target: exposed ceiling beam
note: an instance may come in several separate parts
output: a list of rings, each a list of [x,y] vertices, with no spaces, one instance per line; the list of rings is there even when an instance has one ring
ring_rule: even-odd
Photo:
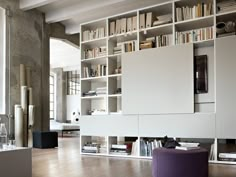
[[[62,8],[54,10],[55,11],[50,11],[46,13],[46,22],[48,23],[52,23],[57,22],[64,21],[76,16],[81,15],[79,14],[87,15],[86,12],[89,11],[93,11],[93,13],[97,13],[95,10],[102,7],[107,6],[125,1],[128,1],[126,0],[88,0],[84,0],[80,2],[82,3],[75,4],[77,5]]]
[[[29,10],[43,6],[51,3],[56,1],[60,1],[58,0],[20,0],[20,9],[25,10]]]
[[[65,25],[66,29],[66,33],[69,34],[79,33],[80,31],[80,25],[81,23],[85,23],[90,21],[98,19],[103,18],[117,14],[128,12],[128,11],[133,10],[144,7],[149,6],[154,4],[156,0],[151,0],[139,1],[134,4],[132,3],[136,0],[130,0],[124,5],[126,6],[119,6],[113,5],[108,8],[110,8],[114,9],[111,11],[107,10],[106,11],[107,7],[103,7],[96,9],[96,13],[95,13],[92,11],[88,11],[87,10],[86,15],[82,14],[78,14],[73,18],[70,19],[63,22],[61,22]]]

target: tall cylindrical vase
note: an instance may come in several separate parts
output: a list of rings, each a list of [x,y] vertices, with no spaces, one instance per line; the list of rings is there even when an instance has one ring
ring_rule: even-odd
[[[21,86],[21,104],[23,111],[23,130],[24,130],[23,134],[24,138],[23,141],[23,145],[24,147],[28,147],[28,90],[27,86]]]
[[[15,112],[14,111],[15,118],[15,134],[16,146],[18,147],[22,147],[24,146],[23,139],[24,141],[23,128],[24,128],[23,125],[23,110],[21,106],[22,105],[15,105],[15,110],[14,108]]]

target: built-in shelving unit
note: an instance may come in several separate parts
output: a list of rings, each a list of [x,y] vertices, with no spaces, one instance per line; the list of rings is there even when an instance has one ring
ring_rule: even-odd
[[[203,146],[206,145],[210,155],[209,162],[218,163],[234,163],[236,162],[221,161],[218,156],[223,151],[220,147],[222,142],[217,140],[215,135],[215,125],[216,120],[215,75],[215,45],[217,38],[235,34],[235,29],[229,33],[225,31],[220,35],[216,25],[222,22],[225,24],[231,22],[235,24],[236,14],[236,9],[230,8],[223,11],[218,9],[224,1],[220,0],[174,0],[163,3],[94,21],[81,24],[81,117],[82,122],[81,127],[81,154],[116,156],[120,157],[143,158],[151,159],[151,154],[147,155],[142,148],[141,144],[146,146],[157,140],[162,140],[164,135],[154,134],[148,128],[154,128],[152,120],[156,123],[162,122],[162,115],[156,115],[157,118],[151,119],[139,114],[135,115],[125,115],[122,109],[122,100],[126,99],[122,93],[122,78],[124,77],[122,70],[123,56],[129,53],[147,49],[182,45],[186,43],[192,43],[194,48],[194,55],[208,55],[208,64],[209,80],[209,90],[207,94],[195,95],[195,112],[189,115],[195,124],[201,128],[208,124],[210,128],[204,132],[190,133],[190,135],[184,131],[177,135],[173,133],[173,137],[186,138],[198,140],[197,138],[203,140]],[[96,152],[92,152],[86,151],[86,146],[95,146]],[[170,115],[169,119],[175,121],[175,117],[181,117],[181,115]],[[89,127],[91,125],[90,129],[83,130],[83,124]],[[114,147],[122,148],[123,150],[115,152]],[[183,114],[181,120],[187,119],[187,115]],[[119,141],[119,137],[123,137],[123,141]],[[114,131],[114,129],[121,129],[121,131]],[[180,125],[185,129],[188,127]],[[230,152],[233,150],[228,150],[225,152]],[[227,27],[231,27],[229,23]],[[159,122],[155,122],[158,118]],[[102,125],[106,123],[106,127]],[[96,131],[92,128],[96,127]]]

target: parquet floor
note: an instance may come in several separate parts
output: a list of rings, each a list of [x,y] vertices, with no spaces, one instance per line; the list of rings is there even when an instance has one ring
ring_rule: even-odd
[[[81,156],[79,153],[79,137],[66,137],[64,138],[59,138],[59,148],[51,149],[33,149],[33,157],[32,161],[33,165],[33,177],[152,177],[151,170],[151,160],[136,159],[118,158],[105,157]],[[229,165],[209,164],[209,177],[236,177],[236,165]]]

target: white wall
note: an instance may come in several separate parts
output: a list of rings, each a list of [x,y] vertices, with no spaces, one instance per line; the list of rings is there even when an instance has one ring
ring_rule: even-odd
[[[5,22],[6,22],[5,11],[4,9],[0,8],[0,113],[4,114],[5,112],[5,106],[6,108],[5,101],[6,101],[5,94],[6,85],[5,87],[6,80],[5,75],[6,70],[5,69],[5,65],[6,59],[5,54],[6,50],[5,46],[6,30],[5,32],[6,27]]]

